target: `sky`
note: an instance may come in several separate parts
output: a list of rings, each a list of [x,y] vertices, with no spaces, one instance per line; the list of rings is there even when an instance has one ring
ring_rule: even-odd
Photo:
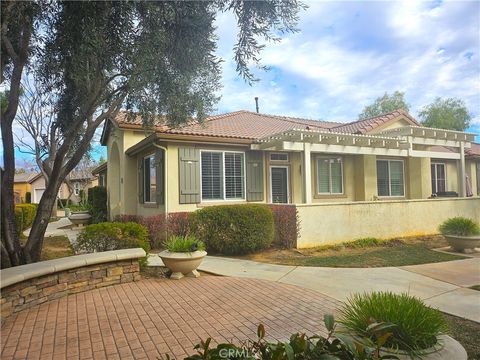
[[[260,113],[286,115],[334,121],[347,122],[356,120],[361,110],[386,92],[392,93],[397,90],[404,92],[412,115],[416,118],[419,111],[437,97],[456,97],[464,100],[473,118],[469,131],[480,133],[480,1],[435,1],[365,2],[329,1],[325,2],[305,2],[309,7],[300,14],[299,33],[285,35],[280,43],[270,43],[261,54],[262,64],[269,67],[270,71],[254,70],[259,81],[250,87],[236,74],[232,48],[235,44],[237,31],[234,16],[228,13],[219,15],[216,22],[219,40],[217,54],[223,59],[221,99],[218,104],[216,113],[223,113],[242,109],[255,111],[254,97],[259,96]],[[95,158],[107,152],[104,147],[96,146]],[[24,155],[17,152],[20,163]]]

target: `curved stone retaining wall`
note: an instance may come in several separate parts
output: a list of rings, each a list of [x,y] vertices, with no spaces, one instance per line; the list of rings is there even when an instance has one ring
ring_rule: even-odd
[[[71,294],[116,284],[140,280],[139,265],[138,260],[146,255],[143,249],[127,249],[75,256],[31,264],[0,270],[1,306],[1,312],[2,324],[4,319],[14,313],[37,305],[52,300]]]

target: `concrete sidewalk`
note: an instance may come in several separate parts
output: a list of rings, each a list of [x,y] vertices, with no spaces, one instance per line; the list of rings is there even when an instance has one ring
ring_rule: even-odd
[[[67,236],[69,240],[72,245],[74,244],[79,233],[82,229],[82,227],[64,228],[73,224],[68,218],[64,217],[57,220],[59,221],[50,222],[47,227],[45,234],[45,237],[56,236]],[[30,232],[30,228],[24,231],[24,236],[28,236]]]
[[[428,305],[439,308],[441,311],[475,321],[480,323],[480,292],[466,287],[480,284],[480,259],[476,258],[439,263],[400,267],[372,268],[330,268],[276,265],[245,260],[219,257],[207,256],[201,266],[200,270],[220,275],[262,279],[291,284],[317,291],[341,301],[345,301],[352,293],[358,293],[374,291],[391,291],[397,293],[407,292],[424,300]]]

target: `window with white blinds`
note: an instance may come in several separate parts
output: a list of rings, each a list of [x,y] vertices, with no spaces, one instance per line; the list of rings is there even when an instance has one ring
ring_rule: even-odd
[[[445,163],[432,163],[431,166],[431,173],[432,189],[432,193],[435,194],[439,192],[445,192],[446,190],[446,168]]]
[[[343,194],[343,163],[341,158],[333,157],[325,158],[327,157],[322,157],[317,159],[317,193],[321,195],[326,194]]]
[[[377,160],[377,190],[378,196],[385,197],[389,197],[404,196],[404,164],[403,160]]]
[[[232,152],[210,151],[201,151],[201,176],[202,200],[220,200],[245,199],[245,176],[244,153]]]

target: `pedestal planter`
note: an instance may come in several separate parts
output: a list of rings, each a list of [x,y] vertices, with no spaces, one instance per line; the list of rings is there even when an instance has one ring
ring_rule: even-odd
[[[81,225],[86,225],[90,222],[91,216],[88,211],[80,211],[78,212],[72,212],[68,218],[72,223],[78,226]]]
[[[159,253],[159,256],[162,260],[166,267],[170,269],[172,273],[170,277],[172,279],[179,279],[184,276],[193,277],[199,277],[200,275],[196,269],[197,269],[203,260],[203,258],[207,255],[207,251],[181,252],[171,252],[166,250]]]
[[[465,350],[459,342],[449,336],[445,335],[441,335],[437,337],[437,344],[436,346],[426,350],[416,358],[424,360],[467,360],[468,356]],[[413,358],[411,356],[401,352],[395,353],[384,351],[381,355],[391,354],[396,356],[400,360],[410,360]]]
[[[465,252],[465,250],[472,250],[475,248],[480,248],[480,235],[471,236],[449,235],[444,235],[444,236],[451,247],[456,251],[461,252]]]

